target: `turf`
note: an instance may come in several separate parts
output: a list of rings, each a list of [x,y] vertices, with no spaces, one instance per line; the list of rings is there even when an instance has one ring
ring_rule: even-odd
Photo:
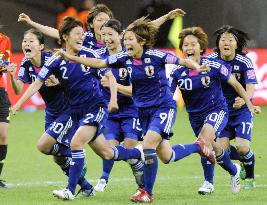
[[[42,110],[34,113],[19,112],[16,116],[12,116],[9,137],[8,155],[2,177],[7,181],[9,188],[5,189],[0,189],[0,205],[46,205],[69,204],[81,205],[96,204],[115,205],[133,204],[129,201],[129,197],[135,192],[136,186],[129,167],[125,162],[116,162],[112,172],[111,177],[105,193],[97,193],[96,196],[88,198],[78,198],[71,202],[64,202],[53,197],[51,193],[54,189],[62,188],[66,185],[67,179],[59,169],[53,162],[52,157],[44,155],[38,152],[35,145],[43,130],[43,124],[44,114]],[[267,204],[267,173],[266,169],[267,159],[266,139],[267,135],[267,107],[263,107],[262,115],[256,116],[253,131],[253,139],[252,148],[256,157],[256,188],[252,190],[244,190],[243,188],[239,194],[232,194],[230,190],[229,181],[229,175],[216,165],[215,176],[215,193],[210,196],[201,196],[197,194],[197,190],[203,181],[202,172],[199,155],[192,155],[178,162],[169,165],[159,164],[159,170],[154,190],[154,204],[170,205],[174,204],[185,205],[191,204],[206,205],[236,204],[235,205]],[[171,140],[172,144],[181,143],[190,143],[195,140],[188,121],[186,112],[180,109],[174,129],[175,135]],[[88,168],[87,177],[94,186],[101,173],[102,160],[87,147],[87,158]]]

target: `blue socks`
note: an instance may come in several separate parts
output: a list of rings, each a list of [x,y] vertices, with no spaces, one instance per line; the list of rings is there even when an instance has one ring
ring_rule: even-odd
[[[54,144],[49,153],[50,155],[59,156],[64,156],[69,157],[73,156],[71,154],[71,149],[68,147],[62,144],[58,143],[57,143],[55,144]]]
[[[224,149],[221,154],[222,155],[216,156],[217,163],[224,169],[229,172],[230,175],[234,176],[237,172],[236,166],[235,166],[231,160],[229,155],[227,151],[226,153]]]
[[[158,168],[158,161],[156,151],[155,149],[144,149],[143,151],[145,156],[144,173],[145,190],[146,190],[148,194],[152,195],[152,192],[156,177]]]
[[[254,154],[250,149],[245,155],[241,156],[239,157],[241,157],[241,161],[243,162],[246,173],[246,178],[254,178],[254,172],[255,158]]]
[[[70,164],[69,177],[68,182],[68,186],[67,186],[72,193],[75,194],[75,190],[78,182],[80,178],[84,164],[85,158],[85,151],[83,150],[72,150],[72,160]]]
[[[201,157],[201,162],[203,169],[205,181],[207,181],[212,184],[213,184],[214,172],[215,165],[214,164],[209,162],[205,157]]]
[[[173,152],[172,150],[172,156],[169,162],[177,161],[193,153],[196,153],[200,151],[199,145],[197,144],[177,144],[179,145],[174,145],[172,148]]]
[[[123,146],[117,145],[118,146],[113,146],[112,148],[114,151],[114,156],[113,160],[117,161],[121,160],[130,159],[141,159],[141,154],[139,150],[135,148],[129,149],[131,148],[124,148]]]
[[[103,160],[102,163],[103,169],[102,176],[99,178],[103,179],[107,180],[105,181],[108,182],[109,176],[113,167],[114,161],[112,160]]]

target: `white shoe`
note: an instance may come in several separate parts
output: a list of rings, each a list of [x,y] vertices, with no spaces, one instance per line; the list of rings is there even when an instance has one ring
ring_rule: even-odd
[[[213,184],[209,183],[211,182],[205,181],[204,181],[203,185],[198,189],[198,193],[201,195],[213,194],[212,193],[214,192],[214,188]]]
[[[106,180],[104,179],[99,179],[97,183],[94,188],[95,191],[100,192],[104,192],[106,188],[107,184]]]
[[[237,170],[237,171],[236,175],[232,176],[232,174],[230,180],[231,184],[231,188],[233,193],[237,193],[239,192],[241,187],[240,180],[240,174],[241,168],[239,164],[233,164],[236,166]]]
[[[60,199],[67,200],[73,200],[75,197],[71,192],[69,189],[65,188],[61,190],[55,190],[52,192],[54,196]]]
[[[145,158],[143,150],[142,144],[138,144],[135,148],[139,150],[141,154],[141,159],[144,163],[145,162]]]

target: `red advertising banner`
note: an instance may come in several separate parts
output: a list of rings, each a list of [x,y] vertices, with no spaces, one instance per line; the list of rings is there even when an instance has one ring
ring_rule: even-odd
[[[247,55],[251,60],[254,66],[257,77],[258,83],[255,87],[254,97],[253,100],[254,104],[261,105],[267,105],[267,49],[250,49]],[[37,94],[33,96],[24,104],[24,109],[29,111],[33,111],[40,108],[44,108],[44,103],[42,99],[39,94]],[[12,105],[13,104],[19,99],[20,95],[15,95],[15,94],[12,89],[9,77],[7,76],[5,80],[6,80],[7,84],[7,88]],[[23,57],[23,53],[14,53],[12,57],[12,62],[17,63],[19,68],[19,66],[21,61]],[[171,70],[171,67],[166,68]],[[24,90],[25,89],[29,86],[25,86]],[[169,71],[166,72],[169,73]]]

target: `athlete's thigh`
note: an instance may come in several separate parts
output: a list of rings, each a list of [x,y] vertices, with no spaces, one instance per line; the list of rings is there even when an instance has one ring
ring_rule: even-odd
[[[103,158],[109,158],[111,159],[114,154],[114,152],[111,146],[105,138],[103,134],[100,134],[99,136],[94,139],[94,140],[89,143],[89,145],[93,150],[94,152]]]
[[[94,137],[96,134],[97,128],[93,126],[89,126],[85,125],[84,126],[80,126],[74,135],[71,142],[71,147],[80,147],[80,146],[84,147],[84,145],[89,143]]]
[[[40,147],[45,150],[50,151],[53,145],[57,143],[56,139],[55,139],[51,136],[45,132],[40,138],[37,143],[37,146]]]

